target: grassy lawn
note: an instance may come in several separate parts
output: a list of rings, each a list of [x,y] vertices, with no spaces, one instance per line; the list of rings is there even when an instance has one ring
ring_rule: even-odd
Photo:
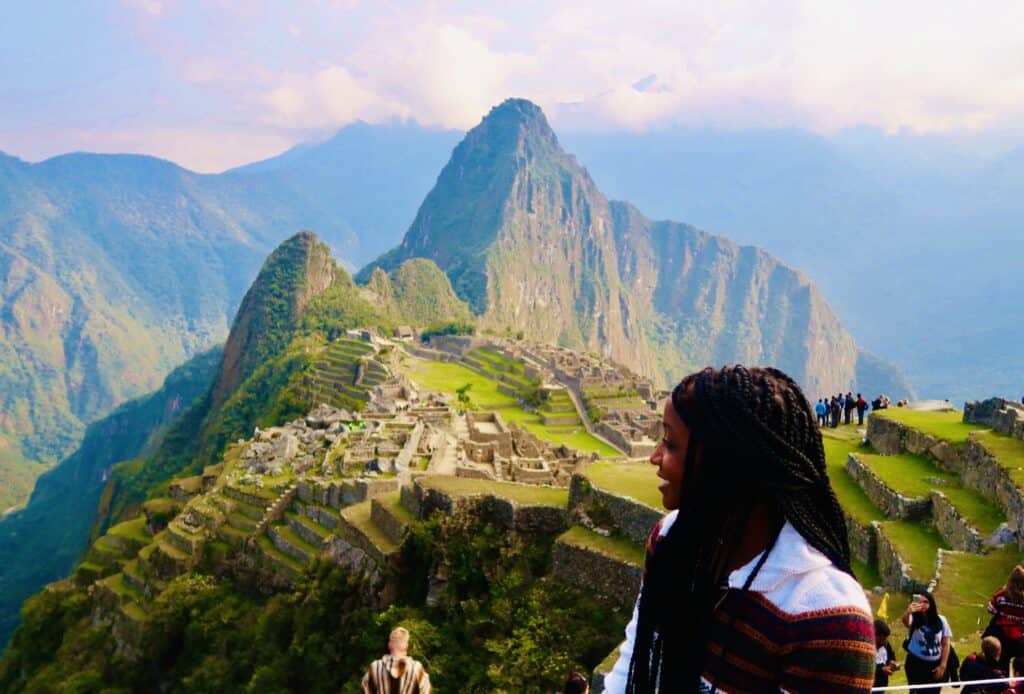
[[[658,510],[663,509],[661,494],[657,487],[661,480],[656,476],[656,467],[646,463],[628,463],[596,462],[586,467],[582,474],[597,487],[620,495],[629,497]]]
[[[581,526],[573,526],[557,539],[562,542],[580,547],[591,549],[614,559],[628,563],[638,567],[642,566],[644,559],[644,547],[620,538],[606,537]]]
[[[960,553],[947,554],[944,559],[942,573],[934,593],[939,610],[950,622],[956,643],[964,642],[972,650],[976,649],[980,634],[988,624],[989,616],[986,610],[987,601],[996,590],[1002,586],[1011,570],[1022,558],[1020,551],[1010,545],[983,555]]]
[[[841,428],[823,432],[823,441],[826,457],[826,466],[830,481],[841,506],[856,520],[863,525],[868,525],[873,521],[884,521],[884,516],[871,502],[865,493],[856,483],[846,470],[846,461],[850,452],[858,452],[869,449],[860,448],[860,439],[854,430]]]
[[[962,422],[963,413],[955,410],[945,411],[932,411],[912,410],[905,408],[890,408],[870,413],[870,417],[881,417],[902,423],[917,430],[962,447],[965,443],[970,432],[987,429],[985,427],[968,423]]]
[[[442,491],[452,495],[491,495],[526,505],[534,505],[553,506],[565,508],[568,503],[568,489],[466,478],[442,476],[419,477],[418,482],[424,486]]]
[[[916,523],[899,520],[882,522],[883,531],[890,540],[903,560],[910,565],[909,574],[914,579],[926,584],[934,577],[938,549],[949,549],[935,530]]]
[[[420,359],[410,359],[408,365],[410,378],[423,388],[456,397],[455,390],[468,383],[472,384],[468,394],[473,405],[485,408],[500,408],[500,413],[505,422],[515,422],[543,440],[558,445],[565,445],[584,453],[595,452],[604,457],[621,457],[621,453],[613,447],[589,434],[582,426],[570,431],[544,425],[540,416],[536,413],[528,412],[518,405],[517,399],[498,390],[498,381],[481,375],[460,364]]]

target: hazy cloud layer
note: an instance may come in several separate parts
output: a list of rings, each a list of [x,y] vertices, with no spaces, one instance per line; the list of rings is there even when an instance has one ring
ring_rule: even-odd
[[[559,127],[644,129],[674,123],[743,128],[789,126],[828,131],[861,124],[918,132],[995,128],[1024,117],[1024,82],[1018,78],[1024,59],[1024,5],[1013,0],[983,3],[887,2],[619,2],[497,3],[487,12],[474,3],[303,0],[290,3],[166,0],[126,0],[85,10],[73,0],[57,0],[47,8],[17,8],[0,33],[0,58],[20,69],[0,77],[0,97],[13,106],[0,116],[0,149],[33,159],[78,147],[110,150],[132,146],[204,170],[214,170],[272,154],[285,144],[327,133],[353,120],[415,119],[428,126],[470,128],[491,106],[509,96],[523,96],[541,103]]]

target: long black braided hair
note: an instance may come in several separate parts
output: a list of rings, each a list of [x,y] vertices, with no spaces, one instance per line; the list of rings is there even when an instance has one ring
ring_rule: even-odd
[[[841,509],[828,480],[821,434],[809,404],[796,382],[778,369],[736,366],[704,369],[683,379],[672,392],[671,404],[689,430],[678,516],[668,532],[648,558],[638,606],[637,629],[627,688],[629,692],[695,692],[707,658],[712,614],[721,595],[721,586],[732,551],[737,545],[756,504],[765,504],[777,523],[763,563],[785,520],[844,572],[851,573],[847,530]]]

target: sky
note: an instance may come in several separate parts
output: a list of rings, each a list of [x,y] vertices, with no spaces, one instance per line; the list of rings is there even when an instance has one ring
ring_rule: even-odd
[[[682,125],[737,129],[796,127],[826,134],[864,125],[892,134],[987,133],[1024,124],[1024,3],[1014,0],[984,2],[779,0],[764,2],[607,1],[405,2],[346,0],[39,0],[0,3],[0,150],[34,162],[66,151],[139,152],[164,157],[197,171],[212,172],[277,154],[294,144],[323,137],[356,120],[412,119],[427,126],[467,129],[507,96],[526,97],[542,105],[556,129],[643,130]]]

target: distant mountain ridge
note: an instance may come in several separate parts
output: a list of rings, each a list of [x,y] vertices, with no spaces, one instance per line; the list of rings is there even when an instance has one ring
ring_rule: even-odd
[[[800,381],[811,395],[850,390],[904,392],[910,390],[895,370],[874,368],[859,375],[857,347],[813,284],[763,251],[676,222],[651,222],[627,203],[609,202],[574,158],[563,151],[539,107],[527,101],[513,98],[494,108],[456,148],[399,246],[359,272],[363,280],[376,267],[391,268],[413,257],[429,257],[448,274],[456,291],[479,314],[481,326],[495,330],[522,330],[536,339],[553,339],[570,348],[598,351],[607,357],[631,365],[665,385],[696,367],[735,361],[778,365]]]

